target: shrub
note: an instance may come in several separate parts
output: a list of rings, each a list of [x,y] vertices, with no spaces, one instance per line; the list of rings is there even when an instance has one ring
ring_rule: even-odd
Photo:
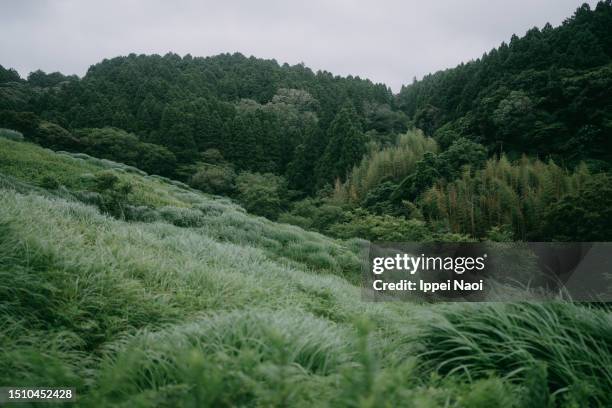
[[[312,229],[313,223],[312,219],[291,213],[282,213],[278,218],[278,222],[283,223],[294,225],[306,229]]]
[[[4,128],[14,129],[24,134],[30,139],[37,131],[40,122],[40,118],[32,112],[20,112],[9,110],[0,110],[0,126]]]
[[[126,219],[131,221],[148,222],[154,222],[160,220],[161,216],[157,210],[144,206],[137,206],[127,205],[125,209],[125,215]]]
[[[133,188],[131,184],[125,182],[121,182],[119,178],[112,172],[108,171],[104,171],[95,175],[93,182],[93,191],[99,194],[100,201],[98,203],[100,210],[116,218],[125,219],[125,212],[128,201],[128,197]]]
[[[236,185],[238,192],[238,199],[248,212],[274,220],[286,206],[287,189],[285,180],[283,177],[268,173],[264,174],[246,172],[242,172],[236,179]]]
[[[201,158],[205,163],[216,164],[220,164],[224,162],[224,158],[221,152],[217,149],[211,148],[212,149],[208,149],[201,153]]]
[[[135,135],[120,129],[112,128],[92,128],[80,129],[76,131],[80,146],[80,150],[86,153],[99,158],[108,159],[136,167],[149,173],[164,175],[171,175],[176,164],[176,158],[173,153],[163,146],[143,142]]]
[[[41,145],[56,150],[64,149],[65,150],[78,150],[80,146],[78,139],[73,136],[69,131],[54,123],[42,121],[38,126],[34,140]]]
[[[194,209],[166,206],[159,209],[159,213],[162,219],[174,225],[181,227],[201,227],[204,223],[204,219],[203,214],[199,211]]]
[[[330,232],[334,235],[341,238],[352,238],[357,237],[373,241],[423,241],[431,239],[431,234],[423,221],[415,220],[409,220],[403,217],[395,217],[387,215],[374,215],[360,209],[350,213],[350,218],[347,222],[336,224],[330,228]]]
[[[487,232],[486,239],[490,241],[497,242],[509,242],[513,241],[513,233],[510,227],[506,225],[501,226],[494,226]]]
[[[235,187],[236,174],[232,168],[228,166],[214,165],[205,164],[192,176],[189,184],[193,187],[202,191],[209,193],[222,195],[231,193],[234,191]]]
[[[348,214],[343,207],[339,206],[328,200],[324,200],[307,198],[293,204],[291,211],[282,215],[282,222],[288,223],[327,234],[329,233],[329,228],[337,223],[346,222]]]
[[[49,190],[54,190],[58,188],[59,188],[60,184],[57,180],[57,179],[52,176],[44,176],[41,181],[40,183],[41,187],[42,187]]]

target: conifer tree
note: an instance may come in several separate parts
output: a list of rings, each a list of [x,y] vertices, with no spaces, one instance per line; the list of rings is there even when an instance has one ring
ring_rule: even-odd
[[[330,126],[328,133],[328,137],[329,141],[326,147],[318,169],[319,183],[336,179],[336,178],[345,179],[348,171],[361,159],[366,150],[365,145],[366,139],[363,133],[356,113],[353,107],[345,105],[335,117]]]

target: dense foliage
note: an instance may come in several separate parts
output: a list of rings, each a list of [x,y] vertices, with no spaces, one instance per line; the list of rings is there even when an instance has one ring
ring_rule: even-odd
[[[343,199],[348,201],[359,202],[365,199],[369,192],[384,182],[393,182],[398,183],[414,172],[416,164],[428,152],[437,152],[438,148],[434,140],[426,137],[420,132],[413,131],[400,135],[394,145],[384,147],[380,149],[375,147],[363,157],[359,164],[353,168],[348,179],[344,185],[336,187],[335,195],[336,199]]]
[[[554,207],[559,206],[558,201],[568,195],[576,194],[582,189],[582,185],[592,177],[584,166],[571,173],[564,170],[552,162],[546,163],[525,158],[514,164],[503,158],[489,160],[482,170],[466,170],[461,177],[449,183],[438,183],[423,194],[420,199],[420,204],[426,217],[435,222],[440,222],[452,232],[465,232],[477,237],[485,237],[488,231],[497,226],[506,226],[514,233],[514,239],[538,241],[558,238],[557,228],[568,222],[584,222],[585,219],[574,205],[574,211],[567,210],[564,217],[557,216],[549,220],[557,225],[545,228],[544,222],[549,212],[555,212]],[[591,215],[600,222],[604,221],[605,212],[600,211]],[[597,240],[594,235],[585,234],[579,237],[586,241]]]
[[[35,70],[24,80],[13,70],[0,67],[0,126],[5,137],[22,137],[52,149],[77,152],[134,166],[148,172],[177,179],[205,192],[232,197],[253,213],[340,237],[357,236],[370,239],[490,239],[593,240],[612,239],[612,231],[604,220],[610,191],[605,187],[612,162],[612,0],[604,0],[592,9],[585,4],[558,27],[535,28],[473,61],[424,77],[393,95],[388,87],[356,77],[339,77],[326,72],[314,72],[301,64],[293,66],[236,54],[223,54],[206,58],[175,55],[131,55],[105,60],[91,67],[83,78]],[[416,225],[427,233],[412,234]]]
[[[279,65],[276,61],[244,57],[240,54],[225,54],[207,58],[181,57],[175,54],[145,56],[133,54],[104,61],[91,67],[82,79],[38,71],[31,74],[26,81],[20,79],[16,72],[2,68],[0,75],[0,125],[18,130],[45,146],[75,151],[85,150],[70,141],[69,134],[78,134],[80,129],[115,128],[137,136],[140,142],[163,146],[176,157],[176,163],[169,162],[170,171],[148,167],[147,171],[187,178],[176,167],[197,162],[200,154],[208,149],[216,149],[239,170],[270,172],[287,177],[291,185],[307,193],[313,193],[317,187],[341,177],[360,159],[365,149],[365,131],[373,135],[406,131],[408,119],[394,108],[393,94],[386,86],[355,77],[341,78],[326,72],[313,72],[302,65]],[[40,126],[50,122],[57,127],[50,136]],[[66,133],[60,142],[55,133]],[[117,153],[109,146],[108,156]]]

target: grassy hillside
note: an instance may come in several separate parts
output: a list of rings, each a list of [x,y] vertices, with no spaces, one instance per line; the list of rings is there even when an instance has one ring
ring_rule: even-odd
[[[227,199],[205,195],[177,182],[145,174],[137,169],[84,155],[55,153],[33,145],[0,138],[0,385],[76,386],[81,406],[365,406],[463,407],[562,406],[605,406],[612,399],[612,315],[605,310],[567,304],[443,304],[375,303],[362,301],[359,286],[359,241],[336,241],[322,235],[249,215]],[[125,197],[125,217],[112,217],[101,212],[95,184],[101,175],[116,175],[121,182],[132,187]]]

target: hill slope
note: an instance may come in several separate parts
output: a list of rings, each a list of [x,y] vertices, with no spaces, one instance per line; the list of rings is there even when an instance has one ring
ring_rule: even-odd
[[[191,190],[180,183],[148,175],[127,166],[86,156],[55,153],[27,143],[0,139],[0,384],[23,385],[76,386],[81,406],[256,406],[307,405],[366,406],[395,405],[413,401],[416,406],[520,406],[550,399],[550,393],[558,391],[556,402],[602,403],[609,401],[612,322],[608,312],[565,304],[527,305],[426,305],[362,302],[357,282],[359,265],[356,253],[359,242],[337,242],[316,233],[250,216],[230,201]],[[109,174],[132,186],[120,218],[101,213],[109,193],[91,186],[110,178]],[[513,395],[524,386],[539,391],[518,401]],[[432,376],[435,371],[450,377]]]

